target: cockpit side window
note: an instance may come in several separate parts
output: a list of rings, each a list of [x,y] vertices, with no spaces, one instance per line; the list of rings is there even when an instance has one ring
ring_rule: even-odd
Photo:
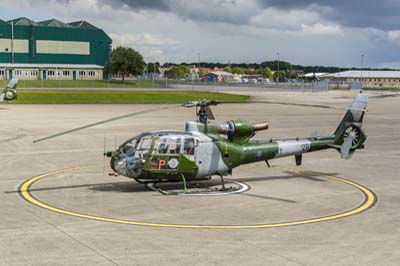
[[[139,158],[143,159],[147,158],[151,144],[152,140],[151,136],[143,136],[138,142],[135,152],[135,158]]]
[[[194,155],[195,146],[195,142],[194,138],[188,137],[184,139],[184,145],[183,154],[190,155]]]
[[[145,137],[141,138],[141,139],[137,149],[140,150],[146,150],[150,149],[151,143],[151,138],[149,137]]]
[[[160,138],[156,140],[155,144],[154,149],[155,154],[179,154],[181,153],[182,139],[180,136],[167,136],[165,137],[160,137]]]

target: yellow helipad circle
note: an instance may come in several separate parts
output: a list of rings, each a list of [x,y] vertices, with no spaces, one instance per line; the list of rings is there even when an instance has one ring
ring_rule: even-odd
[[[299,174],[311,174],[345,183],[356,188],[364,194],[364,201],[358,206],[350,210],[344,212],[326,216],[294,221],[283,222],[279,223],[260,224],[240,225],[203,225],[181,224],[151,223],[151,222],[127,220],[103,217],[66,210],[53,206],[51,206],[35,198],[30,191],[32,184],[46,177],[56,174],[102,166],[98,164],[96,165],[89,165],[70,168],[54,171],[31,178],[26,181],[20,186],[19,193],[24,199],[33,204],[48,210],[62,214],[99,221],[110,222],[131,225],[135,225],[155,227],[177,228],[198,229],[245,229],[266,228],[281,227],[307,224],[332,220],[342,218],[363,212],[374,206],[377,201],[377,197],[374,192],[364,186],[349,180],[334,176],[312,171],[302,170],[286,169]],[[284,169],[286,168],[277,167],[278,168]]]

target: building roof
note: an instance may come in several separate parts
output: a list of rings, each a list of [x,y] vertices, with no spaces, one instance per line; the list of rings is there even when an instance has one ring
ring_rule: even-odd
[[[41,68],[45,69],[49,68],[72,69],[101,69],[105,68],[103,66],[95,65],[90,65],[70,64],[16,64],[4,63],[0,63],[0,68]]]
[[[56,19],[52,19],[39,22],[36,22],[25,17],[20,17],[22,18],[17,18],[6,22],[2,20],[0,20],[0,25],[3,24],[11,24],[12,21],[14,25],[25,26],[38,26],[49,27],[68,28],[72,28],[93,29],[98,29],[98,28],[86,21],[77,21],[69,23],[65,23]]]
[[[400,71],[379,71],[359,70],[351,70],[349,71],[340,72],[336,73],[332,73],[324,75],[323,77],[342,78],[400,78]]]
[[[68,23],[68,24],[74,27],[80,28],[91,29],[97,29],[97,27],[95,27],[95,26],[91,24],[86,21],[85,21],[81,20],[83,21],[79,21]]]
[[[41,26],[52,27],[68,28],[72,28],[73,26],[60,21],[56,19],[49,19],[51,20],[47,20],[36,23]]]
[[[304,77],[319,77],[327,75],[329,73],[318,72],[316,73],[307,73],[302,76]]]
[[[228,72],[222,71],[213,71],[209,73],[219,76],[232,76],[234,75]]]
[[[13,22],[15,24],[13,25],[26,26],[37,26],[38,24],[36,22],[25,17],[20,17],[22,18],[18,18],[13,20],[8,21],[9,23]]]

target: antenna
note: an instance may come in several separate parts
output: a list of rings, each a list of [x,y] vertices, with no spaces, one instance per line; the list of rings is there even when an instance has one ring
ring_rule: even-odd
[[[104,134],[103,153],[104,155],[106,152],[106,136],[104,131]],[[103,156],[103,177],[105,173],[105,161],[106,163],[105,159],[105,156]]]

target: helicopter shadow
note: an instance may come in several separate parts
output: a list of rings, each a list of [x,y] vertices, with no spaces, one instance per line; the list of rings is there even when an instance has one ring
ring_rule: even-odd
[[[256,182],[270,181],[277,180],[287,180],[295,178],[304,178],[311,181],[316,182],[326,182],[326,180],[322,179],[317,175],[307,174],[302,174],[294,173],[290,171],[284,171],[282,172],[288,175],[273,176],[255,177],[251,177],[236,179],[241,182],[245,182],[249,183]],[[295,200],[288,199],[271,196],[254,194],[246,192],[239,195],[250,197],[261,199],[268,200],[278,201],[287,203],[291,203],[293,204],[298,202]],[[333,173],[329,173],[329,175],[338,175],[334,173]]]
[[[103,192],[148,192],[149,190],[143,186],[143,184],[133,182],[125,181],[123,182],[117,182],[97,183],[93,183],[77,185],[59,186],[48,187],[40,188],[30,188],[29,191],[32,192],[48,191],[59,190],[64,190],[73,189],[86,188],[89,190]],[[18,190],[13,191],[4,191],[5,194],[17,193],[21,192]]]
[[[245,182],[260,182],[264,181],[283,180],[287,180],[297,178],[303,178],[311,181],[318,182],[326,182],[326,180],[319,177],[321,176],[317,175],[307,174],[302,174],[294,173],[290,171],[282,171],[288,175],[272,176],[252,177],[246,177],[237,179],[238,181]],[[339,175],[336,173],[328,173],[328,175]]]
[[[100,192],[120,192],[124,193],[139,192],[149,192],[149,189],[148,189],[142,184],[131,181],[125,181],[123,182],[115,182],[99,184],[92,186],[88,187],[89,190]]]

